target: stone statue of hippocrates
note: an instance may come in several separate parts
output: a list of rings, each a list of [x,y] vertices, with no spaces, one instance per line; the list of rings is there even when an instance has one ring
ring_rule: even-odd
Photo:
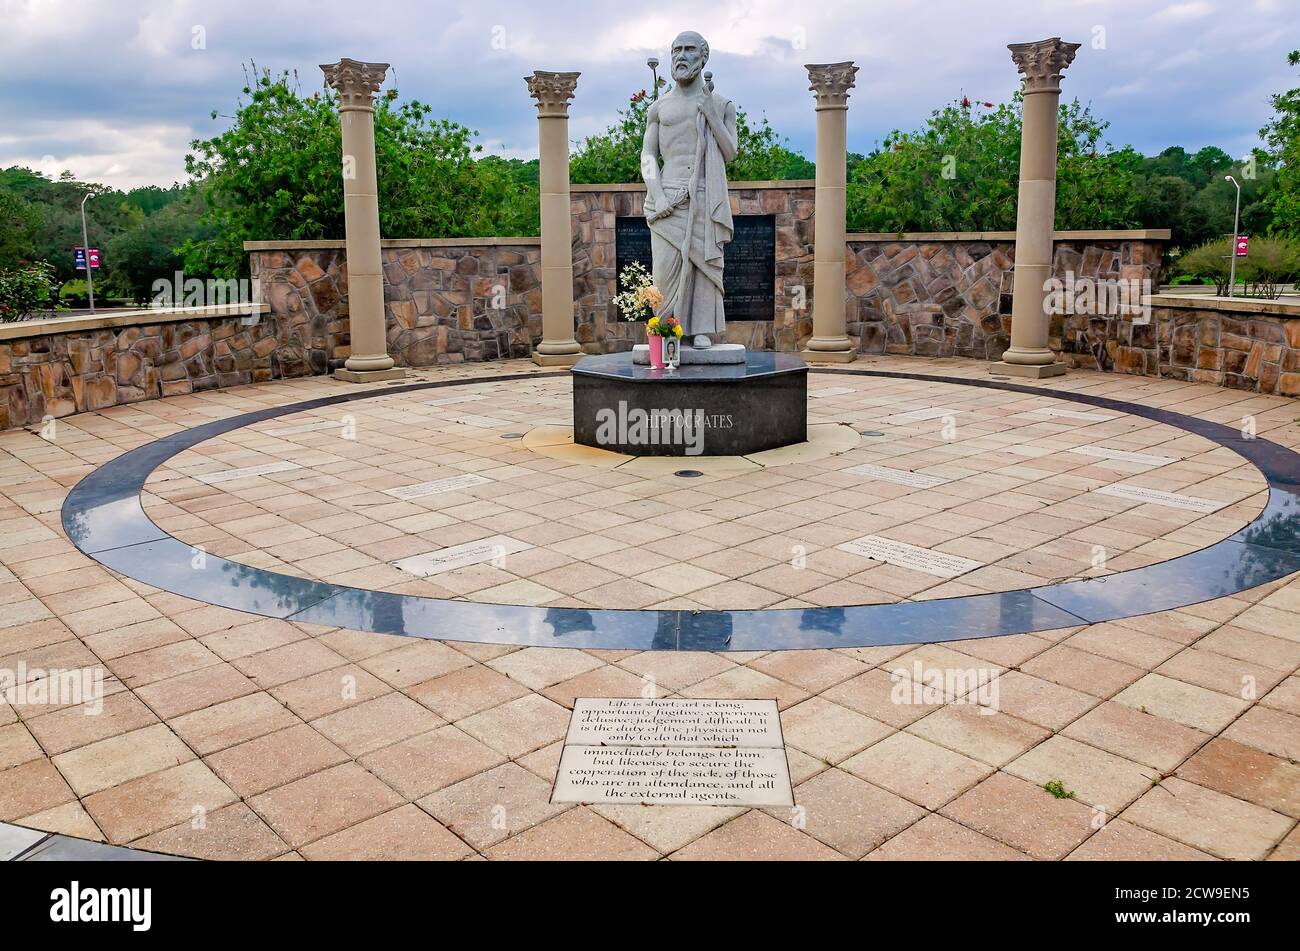
[[[652,278],[665,300],[660,314],[678,317],[695,348],[711,347],[710,334],[719,335],[726,328],[723,301],[724,251],[734,232],[724,167],[738,152],[735,104],[713,93],[711,80],[701,75],[710,54],[707,42],[696,32],[682,32],[671,46],[671,73],[675,86],[649,107],[640,165],[647,188],[645,214],[652,236]]]

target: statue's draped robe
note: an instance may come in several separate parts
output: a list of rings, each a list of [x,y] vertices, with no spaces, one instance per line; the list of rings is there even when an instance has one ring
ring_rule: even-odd
[[[662,185],[668,201],[673,204],[689,193],[689,200],[676,206],[671,214],[649,224],[652,236],[653,282],[665,298],[661,313],[681,320],[686,336],[723,333],[725,325],[723,298],[723,265],[725,248],[734,231],[728,195],[724,161],[717,140],[700,113],[697,117],[697,141],[696,156],[700,156],[699,141],[704,143],[702,163],[696,165],[698,179],[694,183],[680,179],[662,179]],[[647,195],[645,208],[647,219],[657,210],[652,197]],[[687,255],[681,254],[689,219],[691,232]],[[722,115],[729,104],[720,100],[718,112]]]

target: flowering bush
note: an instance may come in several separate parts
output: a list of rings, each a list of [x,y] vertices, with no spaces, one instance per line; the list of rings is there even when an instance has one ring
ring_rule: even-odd
[[[662,295],[652,282],[643,265],[638,262],[631,262],[620,275],[619,282],[624,291],[614,297],[614,301],[621,315],[627,321],[647,320],[653,317],[656,311],[663,303]]]
[[[20,262],[16,268],[0,270],[0,323],[25,319],[40,310],[53,309],[52,299],[54,288],[54,266],[44,262]]]

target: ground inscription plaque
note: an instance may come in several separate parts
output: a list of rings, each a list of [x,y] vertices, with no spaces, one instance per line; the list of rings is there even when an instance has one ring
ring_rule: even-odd
[[[557,773],[552,802],[742,806],[772,807],[793,805],[793,796],[775,700],[578,698]]]

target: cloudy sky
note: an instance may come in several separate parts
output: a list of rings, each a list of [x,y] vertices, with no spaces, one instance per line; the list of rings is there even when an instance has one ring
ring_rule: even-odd
[[[1269,115],[1268,95],[1300,84],[1300,73],[1286,65],[1286,52],[1300,46],[1300,0],[888,0],[660,0],[656,3],[574,0],[360,0],[0,0],[0,167],[18,164],[124,187],[184,180],[184,155],[191,138],[210,135],[227,120],[209,118],[214,109],[229,116],[242,83],[241,63],[298,70],[307,90],[320,87],[319,64],[346,56],[395,64],[389,84],[478,131],[486,150],[522,158],[536,155],[536,120],[521,77],[534,69],[582,70],[569,128],[574,139],[605,129],[630,93],[650,84],[646,56],[664,51],[676,31],[695,28],[710,41],[716,88],[752,114],[764,114],[800,150],[811,153],[815,117],[802,63],[853,60],[861,67],[848,118],[851,149],[866,151],[893,127],[915,128],[929,111],[965,93],[977,100],[1004,100],[1018,84],[1005,44],[1056,35],[1084,44],[1063,85],[1111,122],[1110,140],[1152,153],[1174,143],[1193,149],[1210,143],[1244,155]]]

